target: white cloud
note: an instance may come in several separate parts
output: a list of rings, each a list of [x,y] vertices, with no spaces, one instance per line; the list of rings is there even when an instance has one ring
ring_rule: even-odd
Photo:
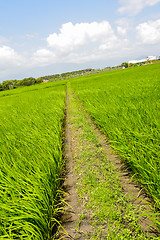
[[[117,26],[117,31],[120,36],[126,36],[127,32],[127,28],[121,27],[122,26]]]
[[[36,51],[33,55],[32,61],[33,59],[33,65],[34,63],[36,64],[40,64],[44,65],[49,63],[49,61],[52,61],[52,64],[56,56],[55,55],[53,52],[47,49],[43,48],[44,49],[40,49]]]
[[[49,35],[47,39],[48,45],[58,51],[66,53],[76,50],[85,45],[91,42],[91,43],[100,41],[101,42],[106,41],[106,38],[109,42],[110,41],[115,37],[112,29],[110,25],[107,21],[104,21],[100,23],[95,22],[89,23],[78,23],[74,25],[70,22],[62,25],[62,27],[59,34],[55,33]]]
[[[145,44],[155,44],[160,42],[160,19],[159,19],[155,21],[150,21],[139,24],[136,29],[137,31],[137,36],[140,43]]]
[[[120,18],[115,21],[115,22],[117,26],[117,33],[118,33],[120,37],[126,37],[128,32],[128,31],[132,29],[132,23],[131,19],[124,17],[126,18]]]
[[[0,48],[0,77],[2,78],[11,74],[16,71],[18,72],[22,67],[24,67],[26,62],[24,58],[17,53],[14,49],[8,46],[4,45],[1,47]]]
[[[72,24],[71,22],[63,24],[61,28],[59,33],[50,34],[46,40],[48,45],[48,47],[39,50],[34,53],[34,61],[43,64],[58,62],[85,62],[95,60],[106,57],[106,56],[113,55],[115,51],[119,51],[128,44],[127,40],[122,38],[119,40],[108,21],[101,21],[103,22],[82,23]],[[125,29],[121,29],[121,34],[124,33]]]
[[[18,66],[22,64],[23,58],[20,56],[18,54],[15,50],[8,46],[7,46],[3,45],[5,46],[0,47],[0,67],[9,66],[7,67],[12,66]]]
[[[160,0],[119,0],[119,1],[122,6],[118,10],[119,13],[123,14],[127,13],[127,14],[132,16],[137,14],[144,8],[148,6],[153,6],[158,3],[160,2]]]

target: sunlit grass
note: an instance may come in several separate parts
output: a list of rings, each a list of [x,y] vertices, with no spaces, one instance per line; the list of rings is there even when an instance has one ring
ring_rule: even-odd
[[[82,239],[110,239],[116,240],[123,239],[127,240],[132,239],[157,239],[148,235],[147,229],[149,232],[149,227],[145,229],[145,233],[141,229],[141,227],[138,223],[138,219],[141,218],[142,210],[142,206],[137,205],[133,205],[129,198],[123,193],[123,188],[120,181],[119,175],[112,162],[109,161],[101,144],[100,138],[95,130],[95,126],[93,126],[91,121],[88,118],[80,103],[71,91],[69,91],[69,121],[72,134],[72,138],[74,143],[73,151],[73,158],[74,166],[77,177],[77,184],[76,184],[80,205],[78,210],[79,216],[77,223],[77,231],[82,233]],[[91,228],[87,228],[87,226],[83,232],[83,227],[89,221]],[[145,218],[146,214],[144,214]]]
[[[73,88],[80,99],[96,123],[102,130],[118,153],[128,164],[135,174],[135,175],[138,180],[145,188],[155,201],[157,207],[160,208],[160,127],[160,64],[154,64],[156,65],[145,66],[138,68],[127,69],[109,73],[105,73],[93,76],[85,77],[71,82]]]
[[[0,185],[0,239],[50,239],[53,233],[53,228],[56,222],[56,217],[58,210],[57,201],[60,184],[60,174],[62,170],[63,163],[62,158],[62,127],[64,115],[65,101],[65,85],[51,84],[28,87],[20,89],[7,91],[0,94]]]

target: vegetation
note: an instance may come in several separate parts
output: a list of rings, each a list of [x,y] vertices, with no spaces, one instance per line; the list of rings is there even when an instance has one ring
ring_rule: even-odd
[[[71,125],[73,135],[71,136],[74,140],[72,151],[78,182],[77,183],[77,192],[80,200],[79,218],[77,222],[77,231],[82,233],[81,238],[86,239],[105,239],[116,240],[123,239],[121,240],[138,239],[154,239],[146,233],[144,233],[138,223],[142,209],[138,206],[133,206],[130,200],[123,193],[119,175],[112,164],[108,159],[100,143],[100,138],[96,133],[92,124],[89,120],[79,101],[75,97],[71,89],[69,92],[69,114],[70,118],[69,121]],[[86,226],[85,231],[81,232],[81,228],[82,224],[86,225],[86,220],[88,220],[90,224],[90,232]],[[78,239],[78,237],[74,239]]]
[[[140,68],[131,68],[124,71],[115,71],[92,76],[85,77],[77,79],[71,82],[74,90],[93,119],[106,135],[113,147],[118,153],[128,164],[134,173],[136,178],[147,191],[154,200],[158,208],[160,208],[160,147],[159,143],[160,137],[160,110],[159,112],[160,102],[159,96],[160,90],[160,78],[159,80],[160,71],[159,64],[152,65],[144,66]]]
[[[40,77],[36,79],[32,77],[21,79],[23,80],[7,80],[2,82],[2,85],[0,82],[0,91],[8,90],[13,89],[24,86],[28,86],[38,84],[44,82],[48,82],[46,81],[53,82],[63,80],[65,80],[73,78],[87,75],[94,74],[111,71],[122,69],[124,66],[125,68],[132,67],[140,66],[145,65],[142,63],[132,63],[128,64],[127,62],[123,62],[122,64],[117,66],[111,67],[107,67],[103,69],[97,69],[97,70],[89,68],[89,69],[80,70],[76,71],[68,72],[60,74],[48,75]],[[156,60],[152,61],[147,61],[145,64],[158,63],[160,62],[160,60]]]
[[[124,70],[114,71],[107,69],[98,74],[78,77],[80,75],[88,75],[92,70],[84,72],[78,72],[74,75],[68,73],[61,75],[62,81],[40,84],[44,79],[43,77],[37,79],[29,78],[18,80],[5,81],[0,85],[0,194],[0,239],[28,239],[40,240],[54,238],[53,234],[57,219],[57,215],[60,209],[58,202],[61,190],[61,175],[63,170],[62,149],[62,128],[64,117],[66,86],[66,81],[62,80],[70,78],[76,75],[77,78],[70,80],[71,86],[96,124],[106,135],[113,147],[134,173],[134,176],[150,195],[153,199],[156,207],[160,210],[160,147],[159,143],[160,137],[160,101],[159,97],[160,89],[160,72],[159,63],[138,68],[129,68]],[[91,201],[85,203],[88,209],[95,213],[92,224],[105,224],[106,218],[109,227],[107,231],[113,239],[130,239],[133,232],[136,239],[145,239],[138,226],[136,220],[125,230],[125,222],[129,223],[129,216],[133,219],[135,215],[130,215],[134,209],[127,204],[127,200],[121,193],[121,187],[113,170],[98,147],[97,151],[98,142],[93,135],[90,144],[86,143],[77,163],[78,174],[84,174],[81,184],[83,184],[82,194],[88,192]],[[81,141],[90,136],[89,124],[81,119],[78,103],[74,100],[71,107],[76,113],[75,119],[77,126],[83,128],[82,136],[78,133]],[[103,207],[99,208],[98,198],[104,196],[102,203]],[[124,214],[122,219],[120,213],[123,209],[130,214],[128,216]],[[117,211],[116,202],[120,202],[120,207]],[[158,212],[156,225],[160,224]],[[99,227],[94,234],[101,234]],[[61,76],[57,76],[49,79],[53,81]],[[108,192],[108,196],[103,190],[104,185]],[[93,141],[97,145],[94,149],[92,145]],[[113,211],[108,211],[111,205]],[[102,174],[107,181],[103,181]],[[90,157],[93,150],[94,156]],[[114,222],[115,232],[112,226]],[[19,86],[28,86],[22,88]],[[111,195],[114,191],[116,194]],[[97,173],[101,172],[101,176]]]
[[[68,79],[75,77],[77,77],[89,74],[90,73],[93,71],[94,73],[94,70],[92,69],[84,69],[86,70],[82,70],[76,71],[63,73],[61,74],[57,74],[40,77],[36,79],[32,77],[21,79],[23,80],[7,80],[2,82],[2,85],[0,82],[0,91],[8,90],[13,89],[24,86],[29,86],[42,83],[43,81],[47,81],[51,82]]]
[[[120,65],[123,67],[128,68],[128,64],[129,63],[125,62]]]
[[[24,86],[30,86],[36,84],[42,83],[43,81],[43,79],[42,78],[38,78],[36,79],[32,77],[28,77],[30,78],[25,78],[22,80],[7,80],[2,82],[2,84],[0,84],[0,91],[13,89]]]
[[[45,80],[48,80],[52,82],[55,81],[61,80],[68,79],[75,77],[82,76],[95,70],[93,69],[83,69],[85,70],[80,70],[76,71],[68,72],[60,74],[57,74],[45,76],[41,77]]]
[[[33,240],[51,239],[56,222],[56,216],[59,211],[57,201],[59,197],[60,187],[60,178],[63,166],[62,155],[62,127],[64,115],[65,99],[65,83],[57,84],[53,84],[42,85],[37,88],[34,86],[12,90],[8,92],[0,92],[0,137],[0,226],[0,239],[35,239]]]

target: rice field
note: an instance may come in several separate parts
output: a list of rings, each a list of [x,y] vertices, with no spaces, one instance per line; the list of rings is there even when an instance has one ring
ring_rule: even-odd
[[[51,239],[53,236],[53,231],[57,220],[56,219],[59,209],[57,202],[60,189],[60,179],[63,165],[62,154],[62,127],[64,115],[65,103],[65,84],[52,84],[38,86],[34,86],[2,92],[0,94],[0,239]]]
[[[62,147],[63,143],[62,136],[65,110],[66,88],[66,81],[58,81],[56,82],[43,84],[0,92],[0,239],[28,239],[32,240],[54,239],[55,227],[60,209],[59,200],[61,193],[61,178],[64,167],[63,152]],[[110,143],[119,155],[128,165],[137,181],[145,188],[148,193],[153,199],[157,208],[160,208],[160,93],[160,64],[145,66],[103,73],[77,78],[70,80],[70,85],[94,121],[107,137]]]
[[[97,75],[80,78],[71,82],[72,87],[79,98],[92,118],[105,134],[111,144],[120,156],[128,165],[136,178],[154,200],[158,209],[160,206],[160,64],[155,64],[153,65],[145,66],[106,73],[102,73]]]

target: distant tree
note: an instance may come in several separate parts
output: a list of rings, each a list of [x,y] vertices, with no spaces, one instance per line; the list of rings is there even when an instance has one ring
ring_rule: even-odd
[[[30,78],[23,78],[25,79],[21,80],[20,85],[23,86],[27,86],[34,85],[36,81],[36,79],[32,77],[28,77]]]
[[[124,62],[120,65],[123,67],[128,68],[128,63],[126,62]]]
[[[18,80],[14,79],[16,80],[12,80],[12,88],[14,89],[18,87]]]
[[[21,82],[23,81],[21,80],[13,80],[13,84],[14,82],[13,87],[14,88],[16,88],[22,86]]]
[[[2,86],[3,90],[7,90],[11,89],[13,84],[12,81],[13,80],[7,80],[2,82]]]
[[[40,78],[35,79],[35,83],[38,84],[43,82],[43,78],[42,77],[38,77]]]
[[[1,82],[0,85],[0,91],[3,91],[3,88]]]
[[[133,63],[129,63],[128,66],[129,67],[133,67]]]

